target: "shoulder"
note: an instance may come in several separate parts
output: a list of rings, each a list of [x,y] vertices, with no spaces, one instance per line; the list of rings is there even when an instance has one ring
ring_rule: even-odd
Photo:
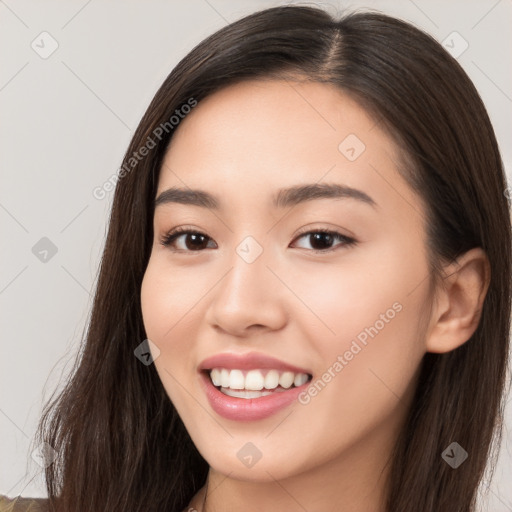
[[[0,512],[45,512],[48,510],[47,505],[48,500],[44,498],[32,498],[19,496],[12,498],[0,494]]]

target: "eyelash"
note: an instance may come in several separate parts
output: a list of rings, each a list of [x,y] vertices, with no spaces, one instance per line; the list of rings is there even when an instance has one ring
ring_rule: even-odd
[[[294,240],[298,239],[306,235],[320,234],[327,234],[344,243],[329,249],[307,249],[312,252],[316,253],[329,253],[341,246],[348,247],[355,245],[357,242],[355,239],[342,234],[336,231],[326,229],[308,230],[306,229],[300,232]],[[204,234],[196,230],[185,227],[179,227],[163,235],[160,240],[160,244],[166,247],[170,247],[171,245],[176,239],[185,234],[194,234],[203,236],[211,240],[211,238]],[[196,250],[198,251],[170,249],[174,252],[203,252],[203,250]]]

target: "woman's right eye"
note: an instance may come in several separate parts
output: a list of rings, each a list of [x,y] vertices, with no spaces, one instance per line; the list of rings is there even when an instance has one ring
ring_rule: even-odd
[[[161,238],[160,242],[163,246],[168,247],[177,252],[181,251],[186,252],[200,251],[206,248],[205,240],[213,240],[206,235],[200,232],[184,228],[178,228],[166,234]],[[176,247],[181,244],[181,247]]]

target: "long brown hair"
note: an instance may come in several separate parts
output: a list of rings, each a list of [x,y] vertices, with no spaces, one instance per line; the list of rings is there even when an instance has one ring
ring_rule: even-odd
[[[335,19],[321,9],[302,6],[282,6],[259,11],[225,27],[201,42],[175,67],[156,94],[141,121],[126,152],[116,189],[93,305],[82,348],[66,388],[46,404],[38,429],[38,441],[50,443],[59,456],[45,471],[50,510],[82,512],[117,511],[181,511],[205,481],[209,465],[198,453],[159,379],[154,365],[143,365],[134,355],[134,350],[146,337],[141,315],[140,290],[153,239],[153,202],[163,157],[175,130],[169,122],[176,110],[240,80],[300,77],[312,81],[334,84],[373,114],[401,147],[406,161],[413,163],[404,176],[427,203],[429,248],[435,277],[441,261],[452,260],[472,247],[482,247],[489,258],[492,276],[478,328],[469,341],[447,354],[425,354],[416,395],[392,457],[387,512],[474,512],[478,486],[487,463],[495,461],[501,433],[509,342],[511,295],[511,227],[504,172],[493,128],[477,90],[459,64],[431,37],[407,23],[379,13],[354,12]],[[453,470],[440,455],[455,440],[470,456],[459,468]],[[134,165],[133,157],[151,139],[155,145]]]

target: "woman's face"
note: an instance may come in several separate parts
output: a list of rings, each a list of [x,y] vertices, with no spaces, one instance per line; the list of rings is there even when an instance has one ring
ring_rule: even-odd
[[[258,481],[280,479],[327,466],[334,470],[341,463],[384,465],[411,398],[425,346],[429,298],[429,276],[423,203],[397,172],[398,152],[392,141],[360,106],[332,85],[278,81],[251,81],[227,87],[202,101],[179,125],[165,158],[159,178],[154,224],[154,241],[141,292],[143,317],[147,336],[160,352],[154,350],[156,368],[164,387],[201,454],[214,469],[233,478]],[[193,233],[178,233],[167,247],[160,242],[177,227]],[[192,190],[209,195],[206,203]]]

